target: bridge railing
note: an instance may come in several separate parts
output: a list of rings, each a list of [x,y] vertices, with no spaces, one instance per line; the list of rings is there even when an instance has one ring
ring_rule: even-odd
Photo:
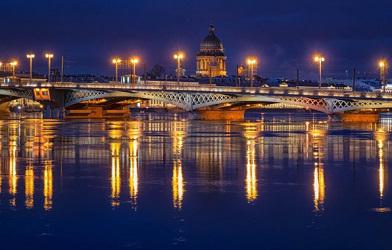
[[[303,96],[311,98],[346,98],[369,99],[392,100],[392,93],[370,92],[359,92],[342,89],[321,88],[313,87],[303,87],[299,88],[295,87],[246,87],[224,86],[220,86],[205,84],[200,84],[196,82],[181,82],[179,83],[171,81],[148,81],[137,84],[109,83],[84,83],[62,82],[49,83],[45,82],[39,83],[12,83],[8,84],[4,83],[0,84],[0,88],[46,88],[69,89],[101,90],[112,91],[162,91],[185,92],[195,92],[214,93],[240,95],[242,94],[249,95],[264,95],[287,96]]]

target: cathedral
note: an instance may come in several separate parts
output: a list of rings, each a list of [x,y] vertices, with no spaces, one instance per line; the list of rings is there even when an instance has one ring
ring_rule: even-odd
[[[203,40],[200,45],[200,50],[197,55],[197,70],[196,74],[200,77],[208,77],[227,76],[226,65],[226,61],[227,57],[225,56],[224,51],[223,45],[219,38],[215,35],[215,27],[212,25],[210,25],[208,34]]]

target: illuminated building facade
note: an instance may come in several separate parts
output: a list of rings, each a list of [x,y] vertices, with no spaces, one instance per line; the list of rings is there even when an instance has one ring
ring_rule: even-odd
[[[227,76],[226,66],[226,62],[227,58],[224,53],[224,49],[222,43],[215,33],[215,27],[212,25],[210,25],[208,34],[200,44],[200,50],[197,55],[197,70],[196,75],[202,77],[208,77]]]

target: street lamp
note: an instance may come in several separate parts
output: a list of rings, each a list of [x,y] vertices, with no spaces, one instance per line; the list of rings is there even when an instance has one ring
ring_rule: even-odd
[[[30,74],[30,82],[32,82],[33,75],[32,71],[33,73],[32,67],[33,69],[33,60],[35,57],[35,55],[33,54],[27,54],[26,56],[29,60],[29,64],[30,68],[29,66]]]
[[[386,90],[386,84],[387,80],[386,77],[388,65],[388,62],[384,59],[382,59],[379,61],[380,75],[381,84],[383,88],[383,92],[387,91]]]
[[[45,56],[46,59],[48,59],[48,82],[50,82],[51,78],[50,80],[51,68],[51,63],[54,56],[52,53],[46,53]]]
[[[132,82],[135,83],[136,83],[136,66],[139,62],[139,58],[135,57],[133,57],[130,59],[130,63],[131,61],[133,71],[132,72]]]
[[[254,76],[255,72],[255,68],[257,65],[257,60],[258,59],[254,58],[251,57],[247,59],[247,65],[249,66],[250,70],[250,77],[251,87],[253,87]]]
[[[173,55],[175,56],[173,56],[176,61],[177,59],[177,67],[176,71],[177,75],[177,81],[179,85],[181,73],[182,68],[181,63],[181,62],[184,58],[185,56],[182,52],[178,51],[178,52]]]
[[[120,62],[121,64],[121,59],[117,57],[117,58],[112,59],[112,62],[115,66],[115,82],[118,82],[118,69]]]
[[[12,72],[13,78],[14,80],[16,76],[15,73],[15,68],[17,67],[18,63],[15,59],[14,61],[10,62],[10,66],[12,67]]]
[[[322,56],[316,55],[314,58],[314,62],[319,64],[319,88],[321,88],[322,76],[322,63],[325,62],[326,59]]]

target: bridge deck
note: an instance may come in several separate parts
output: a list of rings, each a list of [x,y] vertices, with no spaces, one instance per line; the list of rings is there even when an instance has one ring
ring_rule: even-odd
[[[23,89],[36,88],[48,88],[78,90],[114,91],[135,92],[143,91],[144,92],[160,91],[171,92],[186,92],[209,93],[235,95],[257,95],[280,96],[288,96],[318,98],[337,98],[386,101],[392,100],[392,94],[388,93],[374,92],[361,92],[339,89],[308,87],[302,87],[298,88],[294,87],[235,87],[208,85],[191,83],[183,83],[177,84],[162,82],[154,82],[156,81],[143,84],[134,85],[115,83],[90,83],[86,84],[82,83],[44,83],[22,84],[0,84],[0,88],[6,89],[13,88],[11,89],[19,88]]]

